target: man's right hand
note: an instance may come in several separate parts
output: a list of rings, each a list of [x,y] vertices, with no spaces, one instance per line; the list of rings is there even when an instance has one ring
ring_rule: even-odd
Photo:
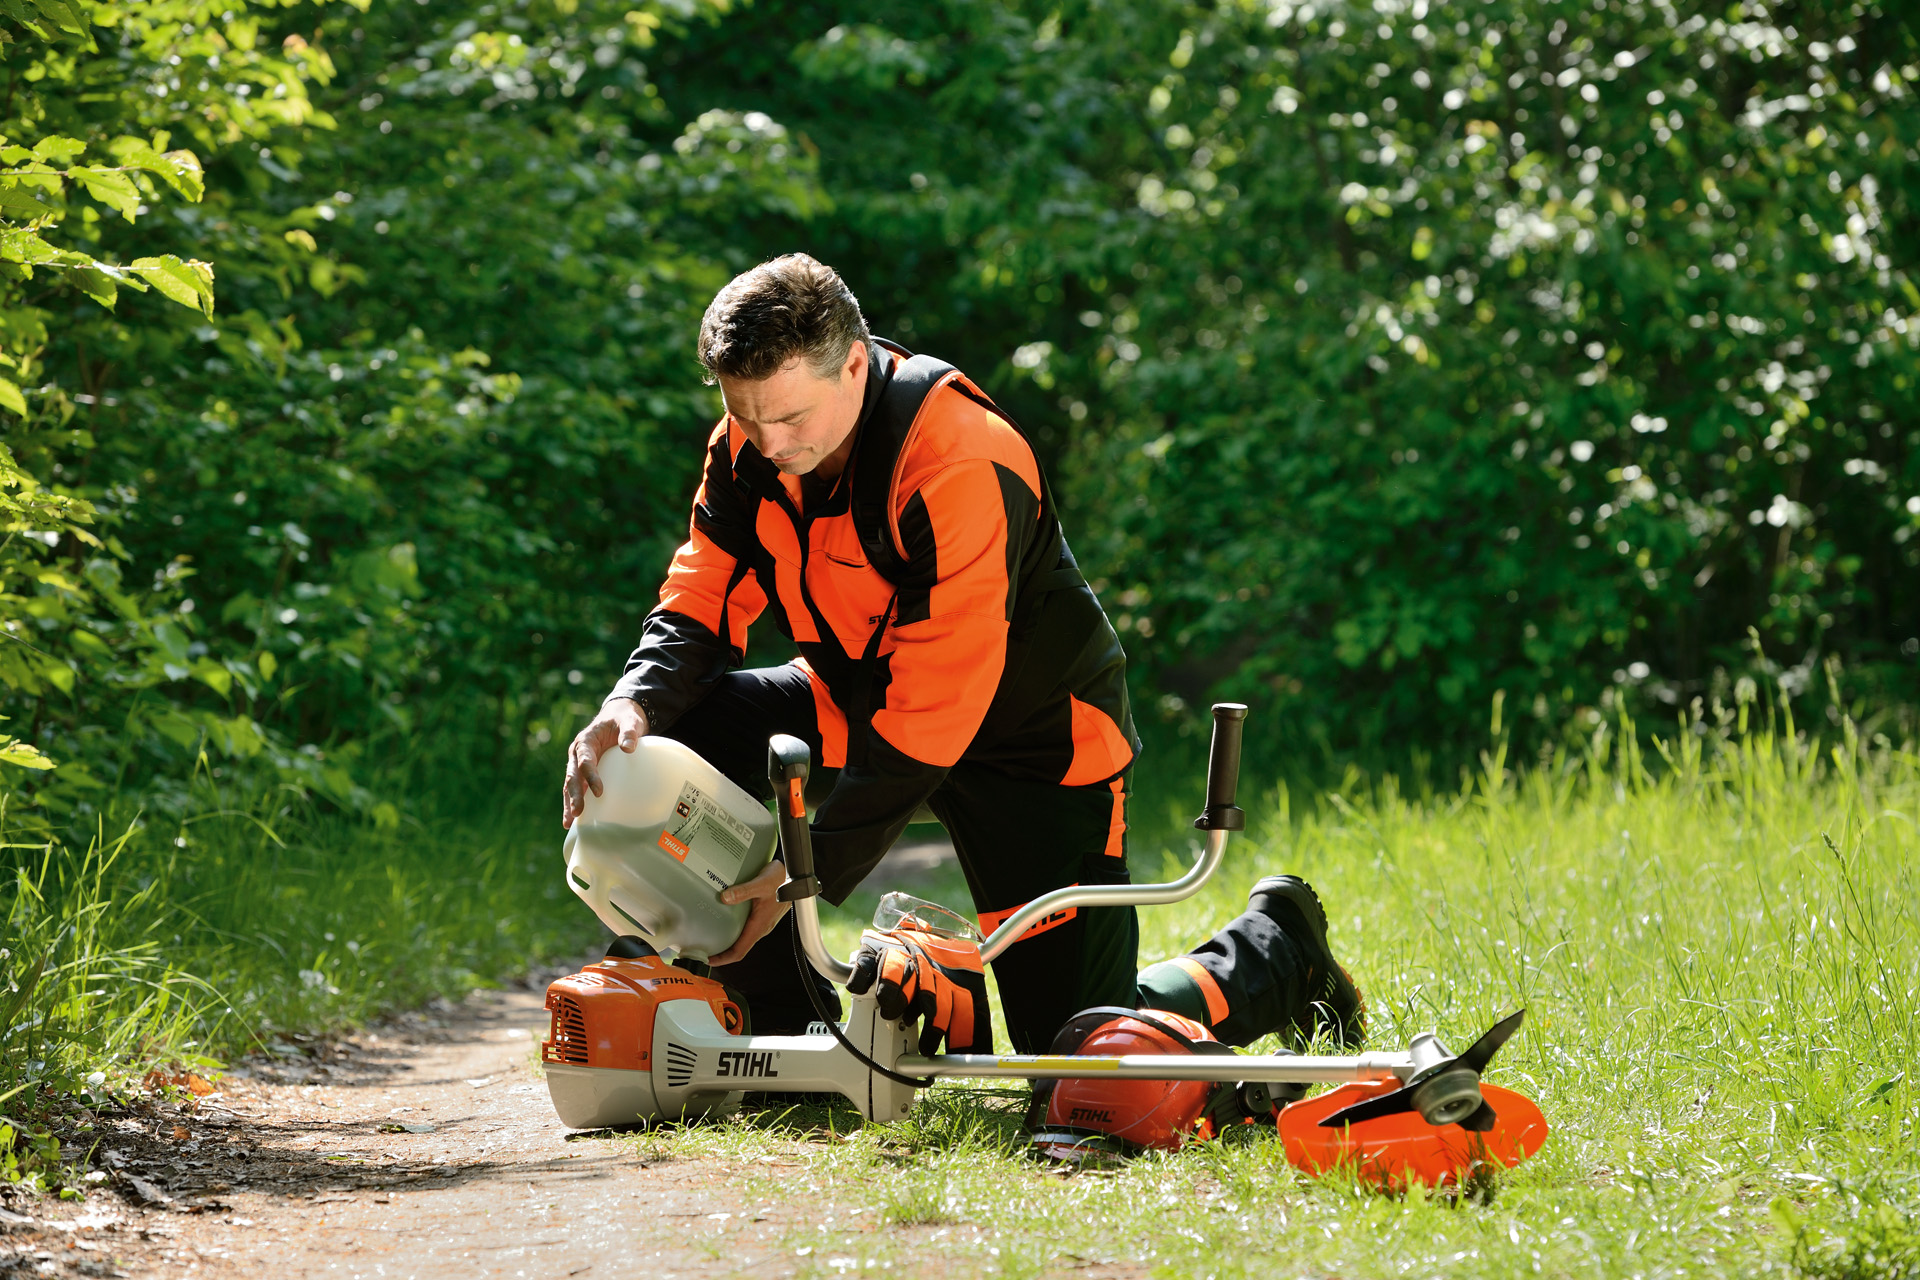
[[[590,788],[596,797],[603,795],[603,785],[597,764],[605,752],[616,745],[630,754],[649,730],[646,714],[639,704],[629,699],[616,697],[608,700],[589,724],[579,732],[569,748],[567,769],[563,787],[562,825],[569,828],[583,810],[586,790]]]

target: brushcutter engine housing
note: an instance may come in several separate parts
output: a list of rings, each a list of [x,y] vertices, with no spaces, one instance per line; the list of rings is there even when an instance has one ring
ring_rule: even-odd
[[[846,1096],[871,1120],[901,1119],[911,1107],[913,1091],[880,1077],[849,1055],[831,1035],[773,1036],[745,1034],[745,1012],[721,983],[651,955],[634,959],[610,957],[549,985],[546,1001],[552,1028],[542,1047],[542,1063],[561,1123],[573,1128],[598,1128],[732,1113],[746,1091],[836,1092]],[[872,1000],[858,1001],[844,1031],[871,1056],[896,1060],[912,1046],[908,1029],[879,1019]]]

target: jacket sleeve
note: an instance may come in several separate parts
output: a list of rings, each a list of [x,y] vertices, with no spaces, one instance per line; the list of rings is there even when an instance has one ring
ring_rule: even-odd
[[[651,731],[663,731],[706,695],[724,673],[742,663],[748,628],[764,609],[767,599],[747,561],[747,549],[752,543],[753,501],[734,480],[726,423],[723,419],[710,439],[705,472],[694,502],[688,539],[675,553],[656,608],[647,618],[640,641],[610,696],[636,700],[646,712]]]
[[[1040,505],[1037,489],[1015,469],[986,458],[966,458],[939,469],[909,496],[899,512],[900,539],[910,565],[933,564],[931,587],[902,587],[896,599],[890,652],[882,656],[870,697],[871,714],[865,761],[850,761],[816,815],[813,830],[827,898],[837,904],[865,877],[973,741],[999,685],[1005,664],[1018,566],[1037,532]]]

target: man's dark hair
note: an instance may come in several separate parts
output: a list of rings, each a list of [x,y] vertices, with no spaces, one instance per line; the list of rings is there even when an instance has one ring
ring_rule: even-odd
[[[698,355],[710,382],[722,376],[754,382],[772,375],[797,356],[803,359],[815,377],[834,378],[855,341],[871,344],[870,331],[854,295],[835,271],[806,254],[795,253],[769,260],[736,277],[719,291],[705,312],[699,332]]]

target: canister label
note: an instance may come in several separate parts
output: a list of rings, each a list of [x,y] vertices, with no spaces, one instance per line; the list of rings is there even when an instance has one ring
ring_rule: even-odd
[[[717,800],[690,782],[683,785],[674,812],[660,838],[661,847],[711,883],[717,889],[727,888],[736,881],[751,847],[753,834],[749,825],[726,811]]]

